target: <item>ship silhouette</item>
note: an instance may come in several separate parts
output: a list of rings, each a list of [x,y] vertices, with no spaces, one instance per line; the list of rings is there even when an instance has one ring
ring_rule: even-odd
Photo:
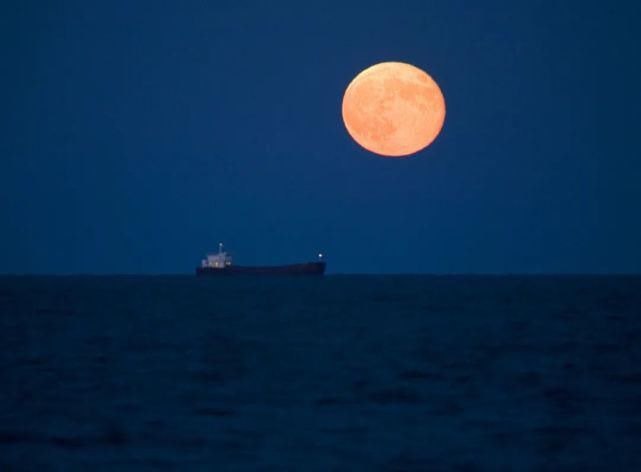
[[[243,275],[293,275],[297,276],[302,275],[324,275],[326,264],[323,258],[323,254],[318,254],[318,261],[272,266],[242,266],[234,265],[231,256],[223,250],[223,244],[220,242],[218,253],[212,254],[208,254],[205,258],[201,260],[201,265],[196,268],[196,276]]]

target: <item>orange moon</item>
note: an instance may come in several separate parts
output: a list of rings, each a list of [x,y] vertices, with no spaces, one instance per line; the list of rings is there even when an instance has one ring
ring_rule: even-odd
[[[387,62],[374,65],[364,70],[355,77],[346,89],[342,104],[342,112],[343,120],[348,132],[356,142],[366,149],[379,155],[391,157],[401,157],[416,153],[431,144],[441,131],[445,116],[445,100],[437,83],[424,71],[409,64],[397,62]]]

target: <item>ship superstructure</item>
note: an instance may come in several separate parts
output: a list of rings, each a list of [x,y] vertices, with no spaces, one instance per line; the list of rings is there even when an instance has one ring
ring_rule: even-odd
[[[214,254],[208,254],[206,258],[201,260],[201,268],[208,268],[221,269],[232,265],[232,258],[227,252],[223,251],[223,244],[219,242],[219,248],[218,253]]]

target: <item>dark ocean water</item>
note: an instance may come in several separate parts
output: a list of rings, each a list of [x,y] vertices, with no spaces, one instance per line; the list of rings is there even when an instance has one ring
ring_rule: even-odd
[[[177,277],[0,277],[0,471],[9,470],[547,470],[641,470],[641,277],[522,277],[332,276],[315,279],[198,278]]]

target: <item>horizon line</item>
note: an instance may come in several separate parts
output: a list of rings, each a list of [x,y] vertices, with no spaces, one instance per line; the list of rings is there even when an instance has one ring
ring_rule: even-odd
[[[641,272],[545,272],[540,272],[334,272],[326,273],[319,277],[346,276],[422,276],[445,277],[526,277],[537,276],[561,277],[568,276],[598,277],[611,276],[641,276]],[[153,273],[133,272],[99,272],[95,273],[87,272],[12,272],[0,272],[0,277],[193,277],[197,276],[191,272],[157,272]],[[266,278],[271,278],[275,275],[259,275],[242,274],[243,277]],[[301,277],[295,275],[290,277]],[[318,278],[317,275],[311,278]],[[288,277],[285,275],[279,277]]]

